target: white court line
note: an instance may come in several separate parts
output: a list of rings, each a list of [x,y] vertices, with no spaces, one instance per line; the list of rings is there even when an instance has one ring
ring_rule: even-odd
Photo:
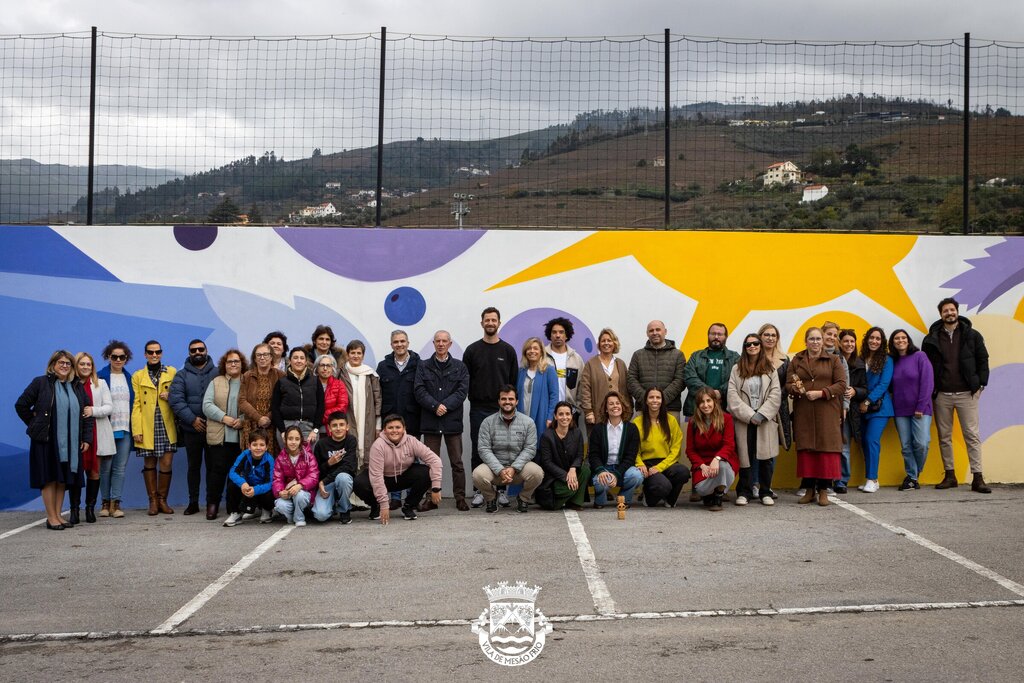
[[[154,635],[164,635],[169,633],[189,618],[225,587],[263,554],[291,532],[296,527],[291,524],[287,524],[236,563],[223,574],[165,621],[150,632]]]
[[[950,602],[872,604],[782,608],[697,610],[687,611],[565,615],[547,617],[551,623],[573,623],[637,620],[761,617],[907,612],[1006,607],[1024,607],[1024,599]],[[448,619],[444,620],[390,620],[288,624],[225,628],[200,628],[176,630],[158,633],[155,629],[148,631],[108,631],[45,633],[29,633],[0,635],[0,644],[12,643],[84,640],[104,640],[152,637],[227,636],[256,634],[335,630],[354,630],[396,628],[467,627],[475,622],[470,619]]]
[[[846,501],[836,498],[831,498],[833,502],[841,507],[854,513],[869,521],[878,525],[942,556],[980,575],[997,583],[1008,590],[1024,598],[1024,586],[1007,578],[996,572],[904,528],[881,520],[870,513]]]
[[[0,541],[21,532],[34,527],[42,525],[48,520],[45,517],[38,520],[0,534]],[[70,510],[67,510],[61,513],[62,516],[69,514]]]
[[[596,559],[586,534],[585,530],[577,512],[568,509],[564,511],[568,525],[597,613],[601,615],[611,615],[616,613],[615,604],[597,566]]]

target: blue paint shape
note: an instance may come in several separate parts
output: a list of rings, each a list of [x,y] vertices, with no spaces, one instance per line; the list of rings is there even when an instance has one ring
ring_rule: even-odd
[[[43,226],[0,226],[0,271],[5,272],[118,282],[116,277],[49,227]]]
[[[417,323],[424,317],[426,310],[426,303],[424,297],[417,289],[410,287],[400,287],[393,290],[387,295],[384,305],[384,311],[388,319],[398,325],[412,325]]]

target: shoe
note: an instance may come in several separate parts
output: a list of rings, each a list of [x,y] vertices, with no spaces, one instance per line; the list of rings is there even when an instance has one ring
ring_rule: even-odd
[[[262,510],[260,516],[260,524],[266,524],[272,521],[273,517],[273,514],[271,510]]]
[[[973,479],[971,487],[972,491],[984,494],[989,494],[992,492],[990,487],[985,483],[981,471],[973,474]]]
[[[457,510],[462,511],[468,511],[470,508],[469,503],[464,498],[458,498],[455,503]]]
[[[873,493],[879,491],[879,485],[877,480],[869,480],[866,481],[862,490],[866,493]]]
[[[955,473],[955,470],[945,470],[945,476],[941,482],[934,487],[941,490],[952,488],[956,488],[958,484]]]
[[[718,494],[709,497],[713,500],[711,500],[711,504],[708,508],[709,511],[714,512],[719,512],[723,510],[722,501],[722,495]]]
[[[760,498],[761,505],[769,506],[773,506],[775,503],[774,499],[769,495]]]
[[[795,494],[799,497],[804,497],[806,494],[807,489],[803,488],[800,488]]]
[[[912,490],[914,489],[914,481],[908,474],[902,482],[898,488],[899,491]]]
[[[502,507],[510,507],[510,502],[505,491],[503,490],[499,491],[497,499],[498,504]]]
[[[352,523],[352,518],[350,512],[342,512],[339,516],[339,523],[342,525],[347,525]]]
[[[80,509],[77,507],[71,507],[69,514],[68,525],[73,526],[81,523],[80,518]]]
[[[759,498],[760,488],[759,484],[754,484],[752,487],[752,498]]]
[[[121,508],[119,500],[114,500],[111,504],[111,518],[124,518],[125,514]]]
[[[168,505],[167,500],[172,478],[172,471],[159,471],[157,482],[157,505],[160,513],[165,514],[174,514],[174,510]]]
[[[843,485],[836,485],[834,488],[835,493],[838,494],[846,494],[848,491],[847,486]]]
[[[918,480],[914,479],[912,483],[913,483],[913,488],[916,490],[920,490],[921,486]]]
[[[703,499],[702,498],[697,492],[693,491],[692,490],[689,496],[689,501],[692,502],[699,502]]]
[[[746,506],[748,503],[748,497],[741,495],[737,495],[735,501],[735,505],[740,506]]]
[[[817,493],[817,502],[819,506],[827,506],[831,504],[831,501],[829,500],[827,490],[819,490]]]
[[[485,509],[487,513],[493,513],[497,511],[497,499],[492,499],[488,501],[487,500]]]
[[[477,508],[481,507],[484,503],[484,498],[482,494],[476,491],[472,499],[471,505],[473,508]]]
[[[520,497],[517,497],[517,501],[516,508],[517,512],[522,513],[526,513],[529,511],[529,507],[527,501],[526,501]]]
[[[582,511],[584,506],[574,503],[570,502],[565,504],[565,508],[575,511]]]
[[[254,511],[242,513],[241,518],[242,521],[246,521],[258,518],[262,515]]]
[[[47,530],[65,530],[66,527],[64,523],[60,524],[54,525],[47,521],[45,525]]]
[[[158,514],[159,510],[156,499],[156,470],[154,466],[153,468],[144,468],[142,472],[149,502],[147,514],[150,516],[154,516]]]
[[[396,510],[403,507],[402,501],[398,499],[391,498],[389,501],[389,510]]]
[[[438,506],[432,502],[429,498],[427,498],[420,502],[418,509],[419,512],[427,512],[432,510],[436,510]]]
[[[111,510],[111,500],[103,500],[101,504],[101,508],[97,515],[99,517],[109,517]]]
[[[229,514],[226,520],[223,524],[224,527],[232,527],[237,525],[243,520],[243,516],[236,512]]]
[[[815,498],[815,493],[814,489],[805,489],[803,495],[798,499],[798,504],[808,504],[812,502]]]
[[[606,507],[604,504],[600,504],[595,502],[593,504],[593,508],[598,510],[603,509]]]
[[[87,523],[96,523],[95,507],[99,491],[100,485],[99,479],[88,479],[86,483],[86,490],[85,513]]]
[[[371,508],[368,517],[371,520],[379,520],[381,515],[380,514],[380,508]]]
[[[410,521],[415,520],[418,518],[416,511],[413,507],[405,505],[401,507],[402,514],[405,519]]]
[[[195,514],[199,512],[199,506],[197,502],[190,502],[185,509],[182,514],[188,516]]]
[[[216,519],[219,511],[219,503],[208,503],[206,509],[206,520],[212,520]]]
[[[97,519],[94,506],[86,505],[85,510],[85,517],[87,523],[96,523]]]
[[[303,519],[299,520],[295,520],[294,525],[294,526],[298,527],[302,527],[306,526],[307,522]]]

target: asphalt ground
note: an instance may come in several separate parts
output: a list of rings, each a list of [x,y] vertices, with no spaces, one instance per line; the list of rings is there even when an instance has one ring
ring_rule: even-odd
[[[451,500],[413,522],[394,517],[386,528],[356,512],[354,524],[293,526],[248,522],[229,530],[198,515],[147,516],[142,510],[57,533],[43,529],[38,512],[0,512],[0,680],[209,680],[244,675],[251,681],[324,674],[441,680],[542,675],[570,680],[668,676],[697,680],[766,680],[810,676],[820,680],[1020,680],[1024,653],[1024,486],[996,486],[992,495],[975,494],[963,486],[955,490],[851,492],[829,507],[797,505],[793,492],[782,492],[775,507],[728,505],[718,514],[684,502],[674,509],[633,508],[621,522],[612,508],[574,512],[457,512]],[[535,604],[554,626],[539,657],[520,668],[501,667],[485,658],[469,625],[489,606],[483,587],[503,580],[541,586]]]

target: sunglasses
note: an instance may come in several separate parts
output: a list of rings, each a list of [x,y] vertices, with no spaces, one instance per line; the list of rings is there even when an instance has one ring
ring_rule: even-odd
[[[757,347],[761,346],[761,342],[759,341],[750,341],[743,344],[744,348]]]
[[[192,354],[205,353],[207,348],[203,348],[199,347],[201,348],[190,348],[188,353]]]
[[[108,358],[112,361],[127,361],[127,354],[111,354]]]
[[[148,349],[144,351],[146,355],[153,355],[158,356],[162,354],[162,350],[150,350]]]

